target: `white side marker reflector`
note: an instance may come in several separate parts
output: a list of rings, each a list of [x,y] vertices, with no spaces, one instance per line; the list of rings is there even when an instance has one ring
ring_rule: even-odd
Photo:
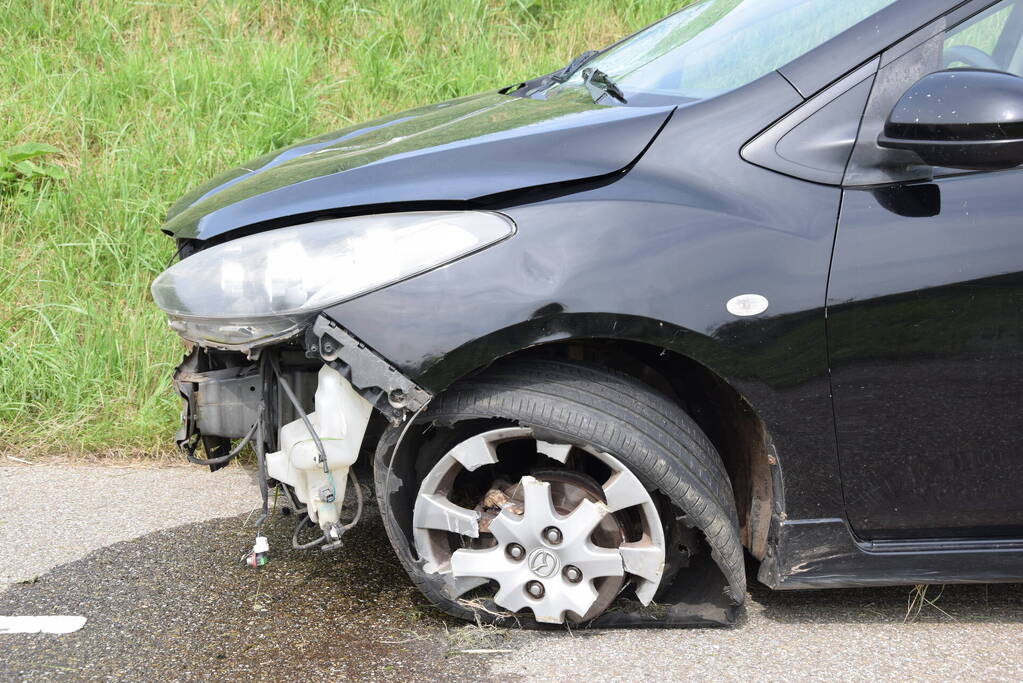
[[[744,294],[733,298],[727,302],[726,307],[727,311],[733,315],[740,317],[746,317],[759,315],[765,312],[769,306],[769,302],[767,298],[758,294]]]
[[[53,634],[66,634],[80,630],[85,624],[88,618],[80,616],[0,616],[0,635],[9,634],[32,634],[36,633]]]

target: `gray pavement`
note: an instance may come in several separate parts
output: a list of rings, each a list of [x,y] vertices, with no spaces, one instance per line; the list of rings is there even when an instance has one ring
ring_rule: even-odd
[[[30,580],[58,565],[81,558],[96,549],[182,524],[249,512],[256,504],[253,474],[238,467],[224,469],[214,475],[198,468],[172,467],[37,466],[0,466],[0,549],[4,549],[0,562],[0,590],[12,583]]]
[[[257,573],[237,561],[253,539],[249,514],[259,501],[251,474],[236,467],[212,475],[199,468],[0,467],[0,578],[0,615],[79,614],[90,619],[80,632],[63,636],[0,635],[0,680],[77,679],[211,679],[308,680],[327,677],[344,680],[821,680],[1023,680],[1023,585],[949,586],[913,620],[905,622],[909,588],[777,593],[754,586],[739,626],[729,629],[544,633],[482,628],[449,620],[425,603],[396,564],[378,523],[370,519],[346,537],[346,547],[338,556],[289,550],[290,520],[271,526],[272,563]]]

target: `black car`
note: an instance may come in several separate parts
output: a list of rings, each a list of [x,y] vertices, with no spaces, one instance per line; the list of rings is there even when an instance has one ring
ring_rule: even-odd
[[[550,75],[335,132],[263,157],[201,187],[172,206],[163,231],[175,238],[180,259],[153,284],[154,298],[191,349],[174,380],[186,404],[178,441],[190,461],[219,468],[249,444],[257,454],[264,504],[273,487],[296,515],[294,548],[343,551],[344,533],[362,517],[363,494],[355,473],[371,471],[386,533],[416,586],[448,614],[500,623],[585,623],[599,626],[731,623],[745,596],[748,570],[773,589],[1023,580],[1023,171],[1023,0],[706,0]],[[261,529],[248,562],[265,563],[269,547]]]

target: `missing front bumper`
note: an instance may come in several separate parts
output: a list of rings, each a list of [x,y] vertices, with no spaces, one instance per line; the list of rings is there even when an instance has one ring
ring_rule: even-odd
[[[180,449],[191,453],[200,439],[238,439],[246,435],[262,411],[266,422],[264,431],[271,439],[271,447],[275,448],[280,428],[296,419],[298,413],[277,390],[271,368],[262,359],[271,354],[275,355],[305,411],[314,411],[314,395],[317,384],[317,372],[325,365],[339,373],[360,395],[393,424],[400,424],[428,403],[433,396],[402,373],[349,332],[322,314],[310,324],[303,338],[304,345],[293,343],[262,349],[255,361],[242,353],[197,347],[193,348],[176,370],[173,378],[174,386],[184,402],[181,425],[175,439]]]

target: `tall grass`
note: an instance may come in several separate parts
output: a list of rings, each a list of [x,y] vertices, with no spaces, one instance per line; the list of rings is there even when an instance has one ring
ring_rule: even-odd
[[[148,298],[148,285],[172,256],[172,242],[158,231],[166,206],[191,186],[224,169],[296,140],[393,111],[504,85],[557,68],[582,50],[603,45],[676,9],[686,0],[148,0],[0,0],[0,149],[28,141],[46,142],[62,150],[55,160],[69,172],[69,180],[22,187],[0,193],[0,451],[28,453],[49,451],[154,454],[167,449],[177,420],[178,404],[169,387],[169,376],[182,348]]]

